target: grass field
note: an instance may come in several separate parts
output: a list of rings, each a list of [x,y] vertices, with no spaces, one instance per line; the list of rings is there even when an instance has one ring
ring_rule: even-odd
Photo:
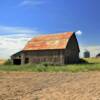
[[[84,59],[89,63],[81,64],[76,64],[66,65],[58,66],[54,66],[48,65],[50,66],[44,66],[44,64],[40,64],[26,65],[19,65],[21,66],[17,65],[0,65],[0,71],[20,71],[35,72],[75,72],[84,71],[82,72],[87,71],[91,71],[100,70],[100,58],[91,58],[87,59]]]

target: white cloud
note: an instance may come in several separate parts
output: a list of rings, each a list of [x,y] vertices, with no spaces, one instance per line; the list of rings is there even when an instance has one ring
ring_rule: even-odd
[[[14,33],[12,34],[16,33],[18,34],[21,33],[19,34],[23,33],[21,34],[26,33],[28,34],[28,33],[32,34],[33,33],[37,33],[37,30],[35,28],[33,29],[23,27],[19,27],[5,26],[0,26],[0,34],[4,33],[2,34],[6,33],[5,34],[11,33],[9,34]]]
[[[79,29],[76,33],[77,36],[78,34],[78,36],[82,35],[82,31],[80,30]]]
[[[44,2],[43,1],[35,0],[24,0],[18,5],[21,6],[33,6],[34,5],[35,6],[44,4]]]
[[[0,26],[0,34],[1,34],[0,37],[0,58],[7,58],[11,56],[12,54],[17,52],[23,49],[25,45],[27,42],[28,41],[33,37],[39,35],[38,32],[39,34],[39,32],[33,29],[18,27],[12,27],[4,26]],[[1,33],[2,32],[2,35]]]
[[[31,38],[32,38],[31,34],[30,36],[26,34],[19,34],[21,35],[17,34],[15,35],[4,35],[0,36],[0,57],[3,58],[7,58],[12,54],[19,51],[20,50],[24,47],[26,42]]]

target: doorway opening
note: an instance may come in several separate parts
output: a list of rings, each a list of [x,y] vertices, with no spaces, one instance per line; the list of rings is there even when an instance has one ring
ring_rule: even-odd
[[[25,58],[25,64],[28,64],[29,62],[29,58]]]
[[[13,64],[17,65],[21,65],[21,59],[14,59],[13,62]]]

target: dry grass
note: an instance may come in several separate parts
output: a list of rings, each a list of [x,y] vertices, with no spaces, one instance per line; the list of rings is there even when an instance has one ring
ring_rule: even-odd
[[[3,65],[6,61],[7,60],[0,59],[0,65]]]

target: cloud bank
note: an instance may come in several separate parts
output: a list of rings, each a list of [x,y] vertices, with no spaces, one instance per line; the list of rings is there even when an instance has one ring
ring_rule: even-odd
[[[24,47],[27,42],[28,41],[33,37],[41,34],[38,33],[40,32],[38,31],[37,31],[34,29],[25,28],[21,27],[13,27],[9,26],[11,27],[7,26],[0,26],[0,58],[7,58],[11,56],[12,54],[17,52],[23,49]]]

